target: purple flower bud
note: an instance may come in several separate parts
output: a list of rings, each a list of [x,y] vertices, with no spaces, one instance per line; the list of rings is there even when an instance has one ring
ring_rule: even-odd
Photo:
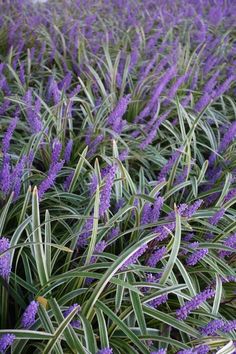
[[[187,242],[191,241],[194,236],[194,233],[189,233],[182,239]]]
[[[209,251],[207,250],[209,249],[204,248],[202,249],[200,249],[190,255],[186,260],[186,264],[190,266],[194,266],[195,265],[207,255]]]
[[[164,295],[159,296],[156,298],[152,300],[147,303],[148,305],[154,308],[156,308],[162,304],[166,303],[168,299],[168,294],[164,294]]]
[[[10,248],[10,243],[8,239],[4,237],[1,237],[0,240],[0,272],[0,276],[6,280],[8,279],[11,272],[11,268],[10,263],[11,257],[9,252],[7,252],[3,255],[1,255],[1,253],[2,253],[6,251]]]
[[[182,172],[178,175],[177,176],[174,183],[174,186],[176,186],[184,182],[186,179],[188,175],[188,166],[186,166]]]
[[[102,253],[107,246],[107,245],[106,241],[102,240],[104,241],[99,241],[96,245],[94,251],[94,253],[98,253],[98,254]],[[90,260],[90,262],[91,264],[96,262],[97,258],[96,256],[92,256]]]
[[[226,238],[225,242],[224,240],[224,245],[231,248],[236,249],[236,234],[233,234]],[[231,251],[227,251],[221,250],[223,251],[219,251],[220,258],[221,257],[229,256],[233,253]]]
[[[63,317],[67,317],[78,305],[76,302],[75,304],[71,305],[68,309],[64,311],[63,315],[65,316]],[[72,327],[76,328],[80,328],[81,326],[81,322],[77,319],[73,319],[70,323]],[[81,310],[80,305],[77,310],[77,312],[80,312]]]
[[[63,184],[64,190],[67,191],[68,191],[74,175],[74,171],[72,171],[66,178]]]
[[[22,85],[25,85],[25,77],[24,64],[22,63],[20,63],[20,68],[19,77]]]
[[[221,86],[219,86],[217,90],[216,90],[214,94],[214,98],[220,97],[223,94],[229,89],[232,82],[233,81],[235,80],[236,76],[234,75],[230,75]]]
[[[11,119],[10,123],[6,132],[4,135],[2,142],[2,151],[5,155],[8,151],[10,146],[10,142],[12,138],[13,134],[14,131],[17,125],[19,118],[17,115],[15,118]]]
[[[176,72],[176,68],[177,67],[173,66],[165,72],[165,74],[160,79],[154,91],[150,100],[146,106],[139,114],[135,119],[134,122],[137,123],[142,122],[150,113],[155,105],[157,104],[159,97],[161,94],[163,90],[170,80],[175,76]]]
[[[228,192],[224,199],[224,201],[225,203],[229,201],[235,197],[236,195],[236,188],[234,188]]]
[[[203,92],[212,92],[212,90],[213,90],[215,86],[217,81],[216,81],[219,75],[219,70],[217,70],[207,82],[204,87],[203,90]]]
[[[176,354],[205,354],[209,353],[210,349],[207,345],[202,345],[189,349],[178,351],[178,353]]]
[[[175,222],[172,222],[165,225],[156,227],[154,230],[158,235],[156,238],[157,241],[162,241],[167,238],[171,231],[172,232],[175,228]]]
[[[71,83],[72,79],[72,73],[70,72],[68,72],[64,77],[58,84],[59,91],[60,90],[67,90]]]
[[[112,228],[107,235],[107,240],[109,241],[118,236],[120,231],[120,230],[119,226]]]
[[[203,95],[195,105],[195,109],[197,112],[201,112],[211,101],[211,95],[207,92],[206,91]]]
[[[118,134],[120,134],[123,128],[124,123],[122,119],[122,118],[126,111],[131,99],[131,95],[127,95],[127,96],[121,98],[114,109],[110,114],[107,119],[107,124],[110,126],[112,130]]]
[[[21,320],[21,324],[23,328],[27,329],[31,327],[35,322],[36,321],[35,319],[38,311],[39,305],[39,303],[35,301],[32,301],[28,306],[24,312]]]
[[[209,223],[212,225],[216,225],[219,221],[224,215],[225,213],[225,209],[223,208],[221,209],[214,214],[213,216],[209,218]]]
[[[158,262],[162,259],[165,254],[166,254],[167,250],[165,246],[164,246],[160,248],[159,248],[153,253],[151,255],[147,261],[147,265],[151,267],[155,267]]]
[[[0,338],[0,352],[3,353],[4,353],[9,346],[11,346],[16,338],[15,335],[7,333],[8,334],[3,334]]]
[[[125,263],[124,263],[120,269],[120,270],[124,270],[125,269],[130,265],[131,265],[137,262],[139,257],[141,257],[146,251],[148,247],[146,243],[145,245],[141,246],[132,256],[127,259]]]
[[[54,183],[58,173],[59,173],[62,168],[64,164],[64,163],[63,159],[61,162],[58,162],[54,164],[54,165],[50,167],[47,177],[42,181],[38,188],[38,193],[39,199],[42,199],[43,196],[46,191],[51,188],[51,187]]]
[[[120,153],[118,158],[119,158],[120,161],[125,161],[127,159],[129,152],[129,150],[127,149],[124,150],[120,152],[122,153]]]
[[[100,350],[95,354],[113,354],[113,350],[109,348],[104,348]]]
[[[158,119],[153,125],[153,119],[152,119],[148,122],[146,126],[150,131],[147,136],[144,140],[140,145],[140,148],[143,149],[147,146],[152,143],[152,141],[156,138],[157,134],[157,132],[160,126],[167,118],[170,112],[170,110],[167,111],[158,117]],[[154,117],[156,120],[155,116]]]
[[[232,321],[227,321],[221,329],[222,332],[226,333],[236,330],[236,320],[230,320]]]
[[[110,206],[110,202],[112,187],[114,181],[116,170],[116,166],[111,166],[109,172],[106,177],[105,180],[105,184],[102,189],[100,197],[99,214],[100,217],[103,217]]]
[[[181,154],[183,151],[183,149],[181,147],[179,150],[175,150],[175,152],[173,152],[171,157],[163,167],[159,174],[158,179],[166,178],[167,174],[168,174],[175,163],[181,155]]]
[[[58,161],[59,160],[62,148],[62,144],[60,142],[57,138],[55,138],[52,143],[52,151],[51,160],[51,164],[50,168],[54,166]]]
[[[218,152],[221,153],[226,150],[229,145],[233,140],[236,136],[236,122],[233,122],[228,129],[222,139],[218,149]]]
[[[0,107],[0,115],[4,115],[10,105],[10,101],[6,98],[5,98],[3,103]]]
[[[167,353],[166,349],[160,349],[157,351],[153,351],[149,354],[166,354]]]
[[[23,155],[22,157],[17,163],[12,173],[11,180],[12,178],[12,187],[14,194],[14,200],[15,200],[19,197],[21,185],[22,176],[24,172],[24,167],[27,160],[27,157]]]
[[[82,86],[78,85],[69,93],[68,97],[71,98],[73,98],[75,96],[80,92],[81,88],[81,87]]]
[[[4,155],[2,169],[0,175],[0,188],[4,195],[7,195],[11,187],[11,175],[10,158],[8,154]]]
[[[200,307],[202,303],[209,299],[213,297],[215,293],[215,290],[210,288],[206,288],[204,291],[198,294],[190,300],[185,303],[181,308],[176,311],[176,315],[179,320],[185,320],[190,313],[191,312]]]
[[[91,235],[92,230],[93,226],[93,218],[89,217],[91,218],[88,218],[82,230],[77,242],[77,246],[83,248],[88,244],[88,239]]]
[[[89,146],[89,150],[87,155],[88,157],[92,157],[95,153],[97,149],[97,147],[101,144],[102,140],[103,142],[104,136],[101,134],[97,136]]]
[[[195,201],[193,204],[188,207],[186,211],[184,211],[183,216],[189,218],[193,216],[202,204],[203,202],[204,201],[200,199],[200,200]]]
[[[214,336],[218,334],[216,332],[222,328],[224,324],[224,321],[222,320],[216,319],[211,321],[205,326],[201,329],[201,333],[205,336]]]
[[[64,159],[66,163],[69,163],[71,156],[73,144],[73,140],[71,139],[70,139],[67,144],[64,152]]]
[[[60,102],[61,96],[60,90],[59,89],[57,83],[53,77],[51,77],[49,78],[48,93],[48,99],[50,100],[52,96],[54,104],[56,105]]]
[[[189,75],[189,73],[185,73],[185,74],[181,76],[174,82],[169,91],[167,94],[168,100],[164,103],[168,103],[171,99],[173,99],[180,86],[188,79]]]

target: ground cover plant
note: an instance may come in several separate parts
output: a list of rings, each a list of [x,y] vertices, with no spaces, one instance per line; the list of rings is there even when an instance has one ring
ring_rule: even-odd
[[[236,353],[236,273],[236,209],[236,119],[236,2],[228,0],[147,0],[143,1],[103,0],[70,0],[36,3],[26,0],[0,2],[0,137],[1,143],[0,168],[0,352],[25,353],[90,353],[94,354],[171,353],[187,354],[222,353]]]

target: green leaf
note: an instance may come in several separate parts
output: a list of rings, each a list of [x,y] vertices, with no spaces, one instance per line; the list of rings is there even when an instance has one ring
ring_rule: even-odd
[[[68,329],[69,324],[73,318],[77,313],[80,306],[76,306],[67,317],[64,318],[63,314],[62,314],[58,305],[55,299],[51,299],[49,302],[57,321],[60,324],[54,333],[53,338],[48,341],[47,345],[46,345],[42,354],[46,354],[51,353],[51,352],[63,333],[65,337],[67,342],[67,343],[75,354],[76,353],[86,354],[85,348],[83,346],[76,335],[74,331],[71,326]]]
[[[212,310],[212,314],[216,316],[218,315],[218,313],[221,301],[222,291],[222,283],[221,279],[218,274],[216,277],[216,287],[214,300]]]
[[[38,276],[40,280],[41,285],[43,286],[47,283],[48,279],[45,256],[42,240],[41,233],[40,217],[38,196],[37,187],[35,187],[33,191],[32,206],[32,223],[33,233],[32,231],[34,245],[33,245],[35,260],[36,263]]]
[[[178,329],[178,330],[196,338],[200,338],[201,336],[199,332],[182,321],[180,321],[176,319],[170,315],[166,313],[164,313],[158,310],[155,310],[151,308],[144,305],[143,304],[143,309],[144,313],[150,316],[158,321],[160,321],[169,325],[174,328]]]
[[[166,265],[165,266],[162,276],[159,282],[161,284],[165,284],[168,279],[177,259],[181,241],[181,218],[179,214],[176,209],[175,213],[176,217],[176,223],[175,236],[174,241],[169,259]]]
[[[121,321],[117,315],[115,315],[113,311],[108,308],[105,304],[98,300],[95,306],[102,311],[111,319],[114,324],[116,324],[119,329],[123,331],[128,338],[133,342],[140,351],[140,353],[145,354],[149,354],[149,350],[147,348],[139,339],[128,327],[124,322],[125,321]]]
[[[102,348],[108,348],[109,346],[109,340],[107,330],[107,325],[105,321],[105,319],[103,313],[99,308],[95,308],[95,310],[98,322],[99,334],[101,345]]]
[[[70,193],[74,192],[75,186],[79,177],[84,164],[86,155],[87,153],[88,147],[86,147],[82,153],[80,158],[78,162],[70,184],[68,192]]]
[[[89,264],[91,258],[94,252],[95,245],[96,245],[98,225],[99,215],[99,207],[100,199],[99,190],[99,186],[97,186],[96,194],[95,196],[94,209],[93,222],[93,226],[92,233],[88,249],[87,257],[86,258],[85,265]]]
[[[83,309],[83,313],[89,318],[90,315],[93,308],[93,307],[106,286],[115,274],[122,266],[140,247],[149,242],[153,239],[156,238],[156,234],[152,234],[142,239],[144,240],[139,241],[134,245],[127,250],[120,256],[117,259],[111,266],[103,275],[101,279],[96,286],[92,294],[87,302],[84,306]]]

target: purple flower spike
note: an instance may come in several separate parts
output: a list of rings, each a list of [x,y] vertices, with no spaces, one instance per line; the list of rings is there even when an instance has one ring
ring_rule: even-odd
[[[8,239],[4,237],[2,237],[1,239],[0,237],[0,276],[6,280],[7,280],[9,276],[11,271],[10,262],[11,257],[9,252],[7,252],[3,255],[1,257],[1,253],[5,252],[6,251],[10,248],[10,243]]]
[[[190,218],[194,215],[199,208],[203,202],[203,200],[198,200],[191,205],[186,208],[183,212],[184,213],[180,213],[181,215],[181,216],[185,217]]]
[[[127,260],[126,261],[122,266],[120,269],[123,270],[127,268],[128,266],[133,264],[137,262],[139,257],[141,257],[146,251],[148,247],[147,244],[146,244],[141,247]]]
[[[171,157],[168,161],[163,167],[159,174],[158,179],[159,180],[163,178],[166,178],[167,175],[170,171],[173,166],[180,156],[183,151],[182,147],[181,149],[177,150],[173,153]]]
[[[214,336],[218,334],[216,332],[221,329],[224,325],[224,321],[222,320],[216,319],[211,321],[205,326],[200,330],[203,335],[208,336]]]
[[[27,120],[33,134],[38,133],[41,131],[42,127],[42,123],[40,119],[40,114],[41,102],[39,98],[36,99],[34,106],[33,105],[32,89],[29,89],[26,93],[23,99],[26,105]]]
[[[5,134],[4,135],[2,142],[2,151],[5,155],[8,151],[10,146],[10,142],[12,138],[13,134],[14,131],[17,125],[19,118],[17,115],[16,117],[11,120],[7,130]]]
[[[113,350],[109,348],[104,348],[100,350],[95,354],[113,354]]]
[[[58,139],[57,138],[53,140],[52,145],[52,149],[51,162],[51,166],[54,166],[58,161],[60,157],[62,146],[62,145]]]
[[[207,250],[209,249],[204,248],[202,249],[200,249],[195,252],[188,257],[186,261],[186,264],[190,266],[194,266],[195,265],[207,255],[209,251]]]
[[[5,196],[8,193],[11,187],[11,175],[10,158],[7,154],[4,156],[2,168],[0,175],[0,186],[1,190]]]
[[[109,241],[118,236],[120,231],[120,230],[119,226],[112,228],[107,235],[107,240]]]
[[[172,232],[175,228],[175,222],[170,222],[172,223],[169,223],[165,225],[156,227],[154,231],[159,235],[157,237],[156,240],[161,241],[162,241],[167,238],[171,231]]]
[[[221,329],[224,333],[229,333],[227,332],[235,331],[236,329],[236,320],[230,320],[232,321],[227,321]]]
[[[156,298],[152,300],[147,303],[150,307],[156,308],[162,304],[166,303],[168,299],[168,294],[164,294],[164,295],[159,296]]]
[[[123,128],[124,122],[123,122],[122,118],[126,111],[131,99],[131,95],[127,95],[127,96],[121,98],[114,109],[110,114],[107,119],[107,123],[111,128],[112,130],[118,134],[120,134]]]
[[[207,345],[202,345],[198,346],[194,348],[183,350],[180,351],[176,354],[205,354],[209,353],[210,349]]]
[[[77,246],[80,248],[84,248],[88,243],[88,238],[90,237],[93,226],[93,218],[91,217],[89,218],[88,218],[82,230],[81,234],[80,234],[77,242]]]
[[[147,261],[147,265],[151,267],[155,267],[157,263],[161,260],[167,251],[166,247],[164,246],[158,249],[153,253],[152,253],[150,257]]]
[[[190,300],[185,303],[181,308],[176,311],[176,315],[179,320],[185,320],[189,314],[191,312],[200,307],[203,302],[213,297],[215,293],[215,290],[210,288],[207,288],[202,292],[198,294]]]
[[[12,173],[12,187],[14,194],[14,200],[16,200],[19,196],[20,195],[21,183],[22,176],[24,172],[24,167],[26,163],[27,159],[26,155],[25,157],[24,155],[18,162],[15,167]]]
[[[64,152],[64,159],[66,163],[69,163],[71,156],[73,144],[73,140],[71,139],[70,139],[67,144]]]
[[[63,159],[62,161],[54,164],[53,167],[51,167],[48,173],[48,175],[41,183],[38,188],[38,191],[39,199],[42,199],[43,196],[46,191],[51,188],[52,184],[53,185],[58,173],[59,173],[62,168],[64,164],[64,163]]]
[[[31,327],[35,322],[35,319],[38,311],[39,305],[39,303],[35,301],[32,301],[28,306],[24,312],[22,317],[21,324],[23,328],[27,329]]]
[[[3,334],[0,338],[0,353],[4,353],[9,346],[11,346],[16,338],[15,335],[7,333],[8,334]]]
[[[107,246],[107,245],[106,241],[102,240],[104,241],[99,241],[96,245],[94,251],[94,253],[100,253],[98,254],[102,253]],[[90,262],[91,264],[96,262],[97,258],[96,256],[92,256],[90,260]]]
[[[226,238],[225,242],[224,240],[224,245],[231,248],[236,249],[236,234],[234,234]],[[231,255],[233,251],[232,252],[230,251],[225,251],[223,250],[219,252],[220,257],[230,256]]]
[[[72,305],[66,310],[65,310],[63,314],[64,314],[64,317],[67,317],[78,305],[79,307],[78,308],[78,312],[81,310],[79,305],[76,303]]]
[[[157,351],[153,351],[149,354],[166,354],[167,353],[166,349],[160,349]]]
[[[63,313],[64,317],[67,317],[78,305],[77,303],[76,303],[72,305]],[[81,326],[81,322],[77,319],[73,319],[70,323],[72,327],[76,328],[80,328]],[[80,312],[81,310],[80,306],[79,306],[77,312]]]
[[[70,174],[70,175],[67,176],[63,184],[64,189],[65,191],[69,191],[69,188],[72,181],[74,175],[74,171],[73,170]]]
[[[224,215],[225,213],[225,209],[223,208],[221,209],[214,214],[213,216],[209,218],[209,223],[212,225],[216,225],[219,221]]]
[[[224,135],[219,146],[218,151],[220,153],[221,153],[226,150],[230,143],[235,139],[236,135],[236,122],[233,122],[230,126],[229,128]]]
[[[99,216],[102,217],[103,217],[110,206],[110,200],[112,188],[115,176],[116,170],[116,166],[111,166],[105,180],[105,184],[102,189],[100,197]]]
[[[93,195],[96,191],[98,183],[98,179],[96,174],[93,174],[91,180],[90,184],[89,185],[89,192],[90,196],[94,196]]]

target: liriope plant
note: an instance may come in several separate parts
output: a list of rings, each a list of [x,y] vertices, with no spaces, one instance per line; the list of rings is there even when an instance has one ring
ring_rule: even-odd
[[[1,141],[0,172],[0,352],[25,353],[90,353],[94,354],[129,353],[200,353],[234,353],[236,340],[235,299],[235,251],[236,247],[235,204],[236,199],[235,172],[235,55],[234,4],[227,1],[181,1],[87,1],[49,1],[43,4],[25,0],[1,4],[0,55],[0,137]]]

